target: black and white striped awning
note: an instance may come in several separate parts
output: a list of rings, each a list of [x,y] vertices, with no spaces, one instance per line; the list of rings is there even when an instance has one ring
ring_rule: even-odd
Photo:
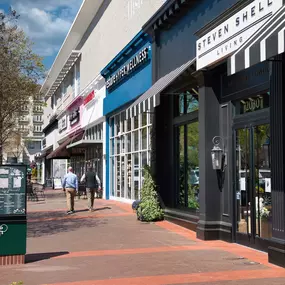
[[[160,104],[160,93],[167,87],[185,71],[193,64],[195,63],[196,59],[192,59],[187,62],[174,70],[167,74],[163,77],[161,78],[151,87],[134,102],[126,111],[126,117],[129,118],[136,116],[138,114],[148,111],[152,112],[154,108]]]
[[[277,12],[273,14],[265,24],[231,56],[228,60],[228,75],[232,75],[236,73],[284,52],[285,50],[285,6],[282,6]]]

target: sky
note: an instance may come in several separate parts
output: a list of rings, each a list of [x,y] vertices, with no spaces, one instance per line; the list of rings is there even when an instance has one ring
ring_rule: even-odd
[[[0,0],[0,12],[4,11],[7,12],[10,6],[17,11],[20,16],[18,24],[26,33],[26,34],[34,44],[33,51],[44,58],[43,62],[47,70],[50,68],[64,40],[75,17],[81,5],[83,0]]]

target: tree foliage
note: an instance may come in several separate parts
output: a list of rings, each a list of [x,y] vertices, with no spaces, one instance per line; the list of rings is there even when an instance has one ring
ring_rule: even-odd
[[[9,139],[15,133],[19,133],[19,120],[23,114],[23,109],[30,104],[32,99],[39,95],[40,86],[38,85],[39,80],[43,78],[44,73],[44,69],[41,58],[32,51],[32,44],[23,31],[17,25],[17,21],[19,17],[15,11],[10,9],[8,14],[0,13],[0,145],[1,151],[0,156],[0,163],[2,163],[2,155],[3,147],[8,143]]]

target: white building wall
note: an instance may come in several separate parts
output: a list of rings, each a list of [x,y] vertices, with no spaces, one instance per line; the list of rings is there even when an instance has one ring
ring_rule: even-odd
[[[94,90],[94,99],[87,104],[83,107],[82,122],[82,128],[86,129],[103,121],[103,101],[106,95],[106,89],[105,85],[99,90]]]
[[[88,31],[90,34],[85,43],[80,43],[78,49],[81,49],[80,80],[81,90],[122,50],[133,38],[141,29],[141,28],[162,5],[166,0],[113,0],[110,3],[104,13],[95,27],[92,22]],[[95,17],[94,22],[98,19]]]
[[[52,99],[50,96],[46,101],[46,106],[44,107],[43,122],[43,128],[48,125],[49,121],[49,120],[53,114],[54,112],[52,108]]]
[[[53,146],[53,150],[55,150],[56,149],[58,145],[57,141],[58,135],[58,129],[56,129],[54,130],[47,135],[45,136],[46,140],[46,146],[43,150],[47,149],[52,146]]]

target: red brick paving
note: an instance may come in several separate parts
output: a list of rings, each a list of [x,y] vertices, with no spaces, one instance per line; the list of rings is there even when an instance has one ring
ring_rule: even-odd
[[[197,240],[195,233],[165,221],[158,223],[142,223],[138,222],[132,212],[131,206],[112,201],[95,200],[97,211],[90,213],[86,211],[87,200],[76,200],[77,214],[66,217],[64,196],[58,191],[50,193],[45,201],[29,203],[28,224],[28,253],[26,259],[28,263],[24,265],[0,267],[0,285],[8,285],[14,281],[24,281],[24,285],[41,285],[45,284],[60,285],[117,285],[126,284],[149,285],[176,284],[247,285],[285,285],[285,270],[268,263],[266,254],[241,246],[220,241],[214,241],[206,242]]]

